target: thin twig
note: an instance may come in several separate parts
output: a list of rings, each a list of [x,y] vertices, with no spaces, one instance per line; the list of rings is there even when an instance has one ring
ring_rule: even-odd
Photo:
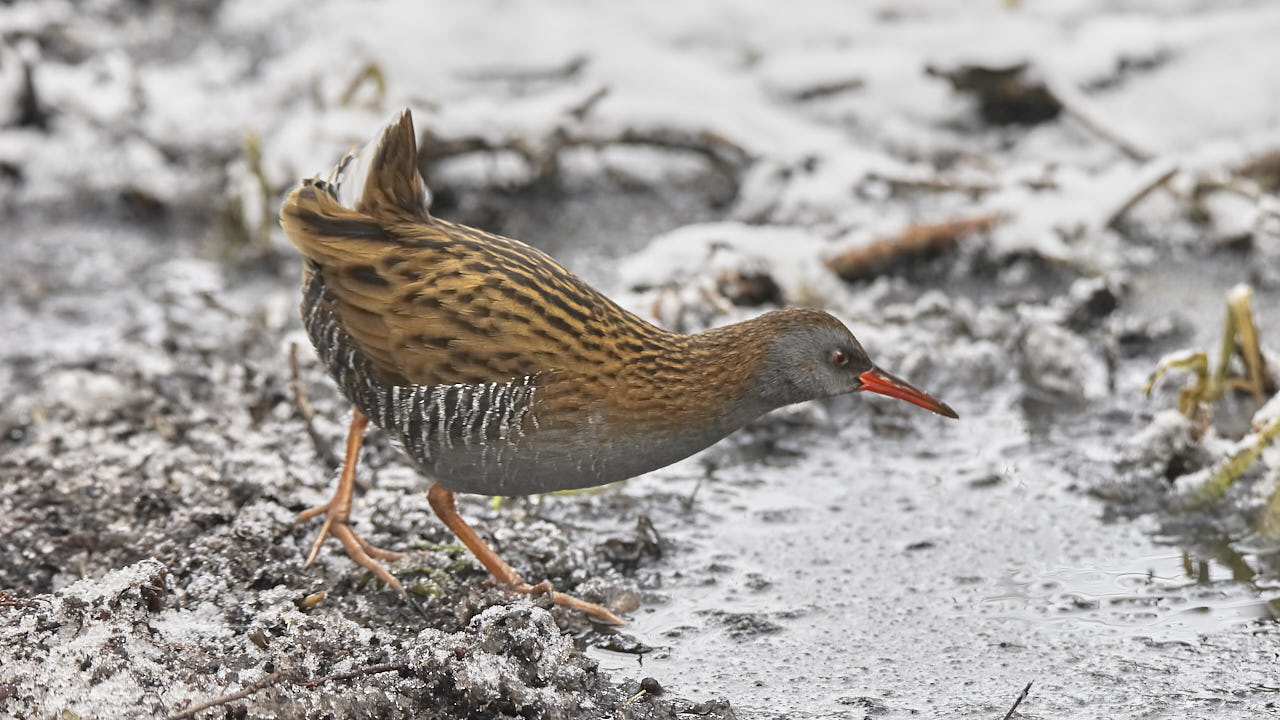
[[[168,720],[181,720],[195,715],[207,709],[227,704],[247,697],[278,682],[285,674],[285,670],[279,670],[262,678],[239,691],[232,693],[201,703],[169,716]]]
[[[400,672],[408,669],[409,665],[405,663],[383,663],[351,671],[325,676],[308,681],[304,683],[306,687],[312,688],[330,681],[344,680],[387,672]]]
[[[588,113],[592,110],[597,103],[608,95],[610,91],[607,86],[602,86],[578,103],[566,108],[566,113],[579,121],[583,120]]]
[[[1170,180],[1179,170],[1178,165],[1174,164],[1148,178],[1137,187],[1116,210],[1112,212],[1105,223],[1105,227],[1115,229],[1124,216],[1145,198]]]
[[[208,291],[198,291],[197,296],[201,298],[209,308],[217,311],[230,318],[237,319],[241,318],[241,315],[220,302],[214,294]]]
[[[222,696],[196,705],[169,716],[168,720],[180,720],[191,717],[205,710],[230,703],[247,697],[284,679],[285,670],[279,670],[255,682],[239,691]],[[399,672],[409,669],[408,663],[385,663],[369,666],[356,670],[324,676],[309,680],[295,679],[296,684],[309,688],[313,688],[331,681],[345,680],[387,672]]]
[[[16,597],[7,591],[0,591],[0,607],[17,607],[22,608],[37,606],[37,601],[32,599]]]
[[[672,128],[627,128],[615,133],[597,134],[585,129],[571,129],[560,127],[542,142],[516,137],[493,140],[482,136],[442,137],[426,129],[421,134],[419,149],[419,163],[430,168],[449,158],[480,152],[486,153],[509,152],[523,159],[538,179],[552,177],[559,169],[558,157],[563,150],[578,148],[598,149],[613,146],[640,146],[695,153],[704,156],[716,169],[736,180],[754,159],[749,152],[729,139],[710,131],[694,131]],[[566,115],[573,117],[578,113],[585,113],[607,94],[602,88],[574,106],[566,109]]]
[[[300,413],[309,424],[314,416],[314,412],[300,378],[300,366],[298,358],[298,346],[297,342],[290,342],[290,357],[291,383],[295,401]]]
[[[386,95],[386,79],[380,64],[371,60],[364,65],[351,79],[337,101],[339,106],[350,106],[357,93],[367,82],[372,82],[374,89],[374,95],[367,105],[371,109],[378,110],[383,106]]]
[[[790,98],[797,101],[804,102],[823,98],[853,90],[861,89],[865,85],[865,81],[859,77],[847,77],[823,82],[814,83],[793,91],[789,93]]]
[[[289,354],[291,376],[291,386],[296,407],[303,420],[317,455],[331,471],[339,466],[339,461],[326,441],[320,435],[314,425],[313,419],[315,414],[301,379],[298,355],[298,346],[297,342],[291,342]]]
[[[1028,682],[1006,714],[1004,716],[1001,720],[1010,720],[1018,707],[1027,696],[1032,686],[1033,682]]]
[[[1087,97],[1070,83],[1048,79],[1045,84],[1049,91],[1060,104],[1065,112],[1073,117],[1081,126],[1101,139],[1113,145],[1130,158],[1142,162],[1147,162],[1155,157],[1154,153],[1140,146],[1106,124],[1095,111]]]
[[[682,498],[681,501],[682,505],[686,511],[692,509],[697,494],[703,482],[704,477],[699,477],[697,480],[693,489],[687,498]]]
[[[891,175],[875,172],[867,173],[866,180],[884,182],[895,195],[910,191],[953,192],[963,193],[972,196],[980,196],[994,191],[999,188],[995,184],[980,182],[959,180],[941,176],[925,177],[912,177]]]
[[[518,67],[514,66],[481,68],[457,73],[459,77],[471,81],[499,81],[525,83],[543,81],[558,81],[574,79],[589,64],[590,58],[584,55],[574,55],[558,65],[539,68]]]

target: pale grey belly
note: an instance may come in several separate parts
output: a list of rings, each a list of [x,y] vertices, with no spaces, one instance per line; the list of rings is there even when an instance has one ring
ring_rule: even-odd
[[[678,434],[658,430],[629,429],[620,436],[586,427],[573,430],[536,430],[505,444],[436,447],[429,458],[414,458],[422,471],[447,489],[460,492],[494,495],[524,495],[597,486],[626,479],[666,466],[704,449],[736,429],[736,425]]]

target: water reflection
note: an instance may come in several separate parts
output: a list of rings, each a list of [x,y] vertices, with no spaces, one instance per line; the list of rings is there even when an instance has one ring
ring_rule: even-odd
[[[1249,623],[1274,623],[1280,616],[1280,588],[1275,565],[1280,556],[1241,551],[1227,538],[1194,549],[1145,555],[1109,566],[1085,568],[1062,567],[1031,576],[1016,573],[1007,579],[1004,592],[984,598],[984,607],[1010,618],[1057,624],[1069,631],[1083,625],[1100,626],[1105,632],[1162,641],[1192,642],[1201,636]]]

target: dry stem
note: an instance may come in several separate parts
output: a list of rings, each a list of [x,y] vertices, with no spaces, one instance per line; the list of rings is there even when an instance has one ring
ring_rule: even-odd
[[[1006,714],[1004,716],[1002,720],[1010,720],[1017,708],[1025,699],[1028,695],[1033,683],[1032,682],[1028,682]]]
[[[281,681],[290,680],[308,688],[313,688],[330,681],[343,680],[394,671],[399,672],[409,668],[408,663],[383,663],[341,673],[337,673],[308,680],[285,677],[294,673],[280,670],[262,678],[239,691],[221,696],[198,704],[169,716],[168,720],[181,720],[192,717],[205,710],[231,703],[250,696]]]
[[[1072,116],[1080,125],[1101,139],[1113,145],[1129,157],[1140,162],[1147,162],[1155,157],[1154,153],[1142,147],[1108,125],[1102,118],[1085,95],[1068,83],[1050,79],[1045,81],[1047,89],[1060,104],[1065,112]]]
[[[177,713],[170,715],[168,720],[181,720],[185,718],[192,717],[204,710],[223,705],[245,698],[280,681],[286,672],[281,670],[264,677],[240,690],[193,706]]]
[[[298,356],[298,346],[295,342],[290,344],[289,356],[291,375],[291,386],[295,403],[299,413],[302,418],[317,455],[331,471],[339,466],[339,462],[329,445],[320,435],[316,429],[313,420],[315,414],[301,379]]]
[[[877,240],[869,245],[848,250],[825,260],[827,267],[845,280],[852,281],[872,276],[897,262],[922,255],[951,246],[964,237],[989,230],[1005,219],[1000,213],[981,216],[911,226],[895,235]]]
[[[1177,174],[1179,169],[1177,165],[1172,165],[1153,175],[1137,187],[1129,196],[1107,219],[1105,226],[1109,228],[1116,228],[1125,215],[1135,207],[1144,199],[1157,189],[1161,187]]]

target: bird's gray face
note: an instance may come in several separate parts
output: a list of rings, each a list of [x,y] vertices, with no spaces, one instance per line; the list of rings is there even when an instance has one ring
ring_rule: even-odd
[[[767,402],[776,407],[804,401],[841,395],[858,391],[868,391],[904,400],[953,419],[958,417],[950,407],[901,379],[877,367],[853,335],[841,325],[822,324],[792,327],[778,335],[767,354],[761,377],[763,394]]]
[[[803,326],[789,329],[775,339],[765,361],[762,383],[771,399],[781,405],[846,394],[860,390],[863,386],[862,375],[874,368],[868,355],[851,333],[842,327],[820,326]]]

